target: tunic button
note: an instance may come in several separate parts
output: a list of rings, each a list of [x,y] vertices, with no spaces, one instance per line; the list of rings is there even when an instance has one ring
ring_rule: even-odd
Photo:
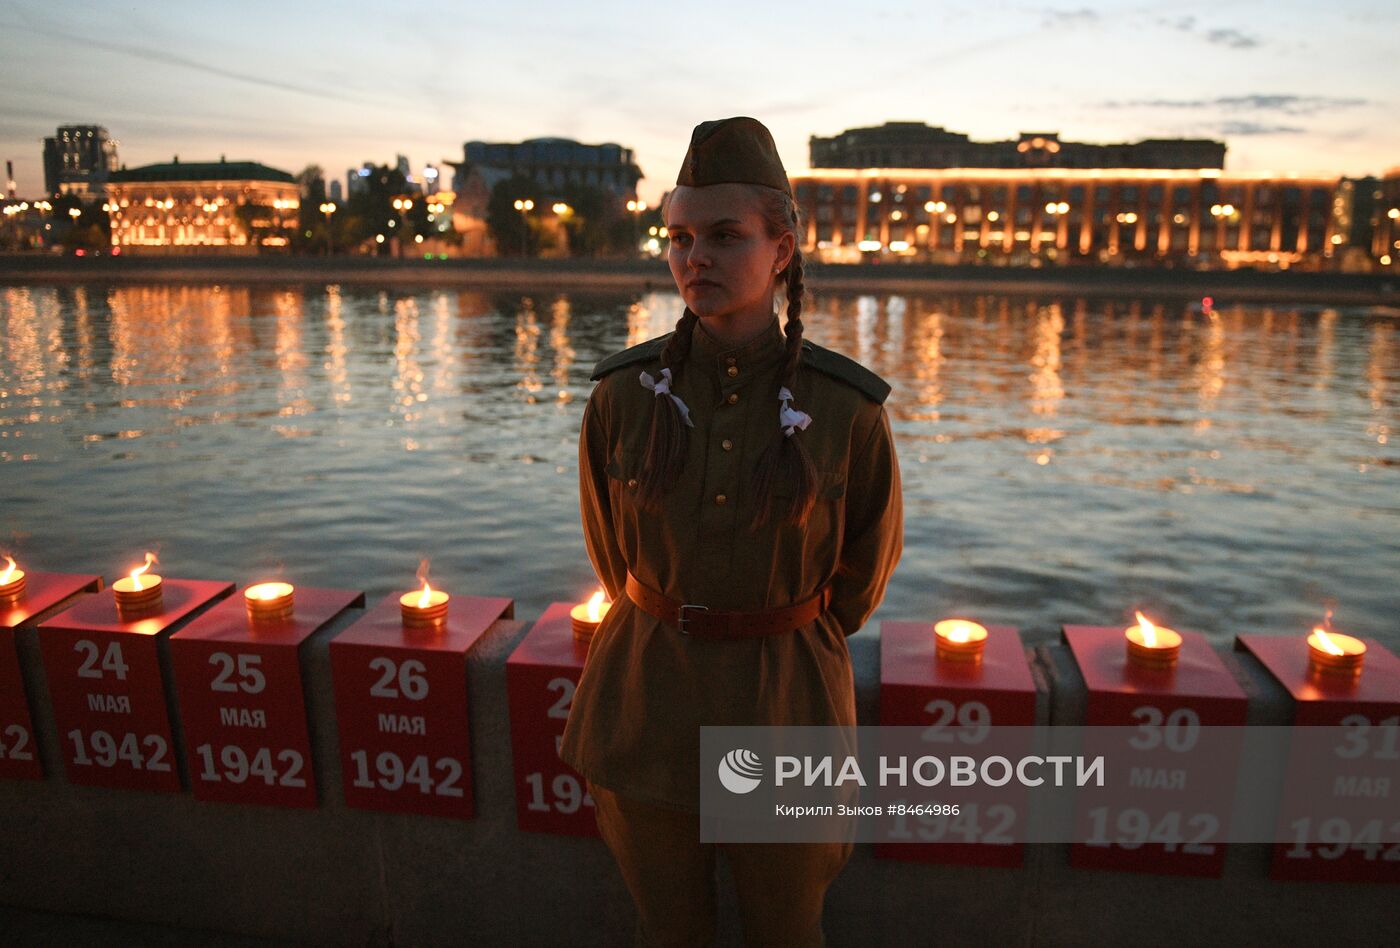
[[[638,480],[634,478],[628,480],[627,485],[630,488],[635,488],[638,484]]]
[[[727,370],[727,374],[731,377],[737,377],[739,370],[734,366],[730,366]]]
[[[733,442],[729,439],[724,439],[722,442],[722,446],[723,450],[728,451],[732,450]]]
[[[724,505],[727,501],[726,495],[721,493],[715,496],[715,503],[718,505]]]
[[[739,395],[736,393],[731,393],[727,398],[728,403],[732,405],[737,403],[739,399]]]

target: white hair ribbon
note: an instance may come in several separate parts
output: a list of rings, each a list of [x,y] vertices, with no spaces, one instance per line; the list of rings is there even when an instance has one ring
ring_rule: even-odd
[[[654,391],[657,396],[668,395],[679,411],[684,422],[687,426],[694,427],[693,423],[690,418],[688,407],[680,397],[671,392],[670,384],[672,379],[670,367],[661,369],[662,378],[659,382],[645,370],[640,373],[640,381],[643,387]]]
[[[793,397],[792,393],[785,387],[781,387],[778,394],[781,403],[779,415],[781,427],[785,428],[785,436],[791,437],[797,429],[806,429],[812,420],[810,414],[791,408],[789,403]]]

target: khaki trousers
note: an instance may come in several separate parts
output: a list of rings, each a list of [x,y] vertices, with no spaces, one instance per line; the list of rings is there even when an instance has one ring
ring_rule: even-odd
[[[638,912],[633,944],[639,948],[711,945],[715,934],[716,894],[716,848],[724,850],[735,884],[745,945],[749,948],[819,948],[825,944],[820,922],[826,890],[844,866],[853,848],[853,843],[699,843],[699,815],[627,798],[589,782],[598,828],[617,863]]]

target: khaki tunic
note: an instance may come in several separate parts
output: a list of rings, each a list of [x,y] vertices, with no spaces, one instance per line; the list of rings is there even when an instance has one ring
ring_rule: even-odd
[[[736,347],[724,347],[697,324],[690,353],[674,389],[691,411],[686,467],[661,514],[642,512],[635,499],[655,395],[638,380],[642,369],[659,379],[659,354],[612,371],[597,384],[584,410],[579,450],[581,515],[588,554],[613,604],[592,641],[563,735],[559,756],[591,781],[626,796],[692,811],[698,810],[700,726],[855,725],[853,671],[846,641],[878,606],[902,551],[903,523],[900,477],[890,425],[884,406],[841,379],[804,365],[797,374],[792,405],[814,418],[801,436],[819,471],[818,498],[806,528],[773,525],[750,532],[756,511],[745,490],[761,452],[779,432],[777,391],[785,340],[776,317],[758,337]],[[790,633],[736,641],[692,638],[638,608],[624,593],[628,569],[643,583],[675,600],[726,610],[757,610],[785,606],[807,599],[831,580],[833,596],[828,612]]]

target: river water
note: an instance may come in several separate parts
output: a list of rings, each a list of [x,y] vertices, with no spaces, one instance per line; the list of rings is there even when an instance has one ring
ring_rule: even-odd
[[[430,558],[433,581],[452,592],[514,596],[519,618],[532,619],[554,600],[579,601],[596,586],[578,527],[576,438],[592,365],[607,354],[670,329],[682,307],[675,293],[415,290],[332,286],[91,286],[0,287],[0,545],[31,569],[98,572],[114,579],[158,550],[163,575],[249,582],[278,576],[302,585],[363,588],[375,596],[414,587],[419,558]],[[923,295],[818,295],[804,317],[809,339],[852,355],[887,379],[906,498],[906,551],[875,621],[962,615],[1045,633],[1062,623],[1129,624],[1135,607],[1170,627],[1202,631],[1221,644],[1240,632],[1304,633],[1332,610],[1335,629],[1400,645],[1400,313],[1386,308],[1186,303],[930,293]]]

